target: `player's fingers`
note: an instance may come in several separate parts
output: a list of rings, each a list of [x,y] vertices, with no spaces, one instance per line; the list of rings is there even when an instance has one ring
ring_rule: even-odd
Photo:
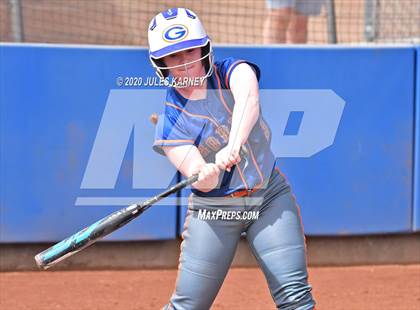
[[[241,155],[238,154],[240,153],[237,153],[232,155],[233,157],[234,159],[235,157],[235,162],[238,163],[241,161]]]
[[[229,167],[229,168],[237,164],[238,162],[238,158],[236,156],[232,155],[230,155],[228,159],[228,162],[227,167]]]
[[[225,170],[230,168],[232,165],[232,164],[229,159],[228,157],[227,159],[223,159],[222,162],[224,166],[224,168]]]
[[[226,166],[224,162],[221,157],[222,156],[217,156],[219,157],[216,157],[215,163],[220,170],[225,170]]]
[[[217,166],[213,165],[206,165],[204,173],[205,173],[205,178],[209,178],[214,176],[216,173],[215,166],[217,169]]]
[[[207,177],[209,174],[209,169],[207,165],[205,165],[202,169],[202,171],[205,177]]]
[[[234,149],[232,149],[230,153],[232,155],[236,157],[240,154],[239,153],[238,150]]]
[[[235,157],[237,162],[240,162],[241,160],[241,156],[239,152],[237,152],[236,154],[235,152]]]
[[[232,166],[238,163],[240,159],[239,157],[232,154],[229,158],[230,164]]]
[[[213,164],[210,167],[210,174],[213,175],[217,175],[220,171],[217,165]]]
[[[230,160],[232,159],[231,155],[226,155],[228,156],[224,157],[223,162],[224,160],[225,165],[231,165],[232,161]]]
[[[207,175],[207,170],[206,166],[208,165],[204,165],[200,167],[198,174],[198,181],[202,181],[206,179]]]
[[[203,177],[203,175],[201,173],[201,166],[196,166],[192,168],[191,175],[198,175],[198,177],[197,181],[201,181]],[[195,184],[196,183],[192,184],[195,185]]]
[[[201,171],[198,173],[198,177],[197,181],[200,182],[204,180],[205,178],[205,173],[204,175],[203,171]]]

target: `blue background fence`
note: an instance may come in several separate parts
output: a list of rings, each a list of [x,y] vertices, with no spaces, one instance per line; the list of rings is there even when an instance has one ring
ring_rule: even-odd
[[[145,49],[61,46],[14,45],[2,44],[0,48],[0,68],[1,148],[0,197],[1,219],[0,242],[31,242],[59,240],[77,231],[125,204],[150,197],[176,180],[175,171],[163,156],[152,153],[153,128],[149,121],[150,114],[161,111],[165,91],[157,86],[145,96],[139,87],[120,87],[115,84],[118,77],[142,77],[154,76]],[[334,141],[306,157],[287,155],[287,146],[282,139],[285,135],[300,137],[299,129],[308,124],[308,109],[314,109],[323,114],[321,107],[329,98],[315,95],[310,103],[301,103],[298,99],[280,100],[280,105],[269,98],[262,100],[263,112],[274,134],[273,149],[278,157],[277,164],[287,176],[300,203],[306,234],[311,235],[325,235],[411,232],[420,228],[419,113],[420,68],[417,61],[420,48],[405,46],[401,47],[351,48],[312,48],[219,47],[215,49],[216,60],[231,56],[254,61],[262,70],[260,85],[263,89],[324,91],[345,103]],[[175,238],[179,231],[176,220],[182,220],[185,212],[178,212],[179,199],[173,197],[146,212],[143,216],[107,238],[111,240],[142,240]],[[322,118],[311,124],[316,132],[325,130],[326,122]],[[286,106],[290,113],[286,123],[276,121]],[[181,194],[186,197],[188,190]]]
[[[413,157],[414,159],[414,181],[413,186],[414,190],[413,197],[413,230],[420,231],[420,64],[419,60],[420,54],[420,49],[418,46],[416,50],[415,86],[416,84],[415,97],[415,137],[414,141],[415,145],[415,149]]]

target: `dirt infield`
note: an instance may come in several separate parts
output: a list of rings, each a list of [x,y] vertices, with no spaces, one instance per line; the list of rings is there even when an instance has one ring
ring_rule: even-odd
[[[135,270],[131,271],[78,271],[16,272],[0,273],[0,310],[20,310],[27,309],[46,310],[50,309],[87,310],[122,310],[159,309],[170,296],[176,276],[176,270]],[[310,268],[310,281],[313,286],[313,292],[318,304],[317,309],[337,310],[374,309],[388,310],[395,309],[401,310],[420,309],[420,265],[398,266],[332,267]],[[216,310],[239,309],[275,309],[263,276],[258,268],[232,268],[212,308]]]

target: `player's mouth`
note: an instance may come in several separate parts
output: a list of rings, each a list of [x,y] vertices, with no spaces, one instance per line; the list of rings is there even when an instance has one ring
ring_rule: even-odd
[[[193,67],[194,69],[194,65],[189,65],[189,66],[181,68],[180,70],[181,72],[185,72],[190,71]]]

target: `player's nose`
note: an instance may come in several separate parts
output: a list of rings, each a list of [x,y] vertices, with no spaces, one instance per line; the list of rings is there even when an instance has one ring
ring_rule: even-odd
[[[179,56],[180,56],[179,58],[180,64],[184,64],[189,61],[188,54],[184,51],[182,51]]]

